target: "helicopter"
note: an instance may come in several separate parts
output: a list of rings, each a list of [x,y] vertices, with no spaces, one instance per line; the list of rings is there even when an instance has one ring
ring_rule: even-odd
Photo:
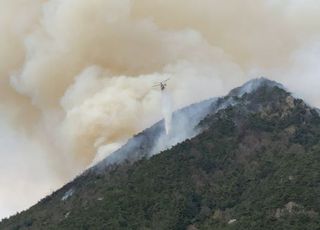
[[[158,83],[158,84],[151,86],[154,87],[160,86],[161,91],[164,91],[167,85],[166,82],[171,79],[169,79],[169,78],[165,80]]]

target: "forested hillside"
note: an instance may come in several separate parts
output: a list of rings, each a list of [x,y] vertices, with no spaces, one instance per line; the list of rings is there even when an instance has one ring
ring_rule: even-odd
[[[160,229],[190,229],[232,229],[236,230],[259,229],[320,229],[320,118],[318,112],[307,105],[300,99],[296,99],[283,89],[266,81],[251,92],[237,93],[233,91],[227,96],[218,100],[221,104],[229,100],[234,102],[216,112],[209,113],[196,127],[201,130],[200,134],[156,155],[133,162],[126,162],[109,166],[103,171],[90,170],[39,203],[30,209],[0,223],[0,229]]]

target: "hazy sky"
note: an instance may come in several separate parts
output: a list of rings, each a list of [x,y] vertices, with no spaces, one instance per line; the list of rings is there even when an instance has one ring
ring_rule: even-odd
[[[224,94],[232,88],[251,78],[265,76],[283,83],[290,90],[314,106],[320,106],[320,64],[320,2],[315,0],[188,0],[25,0],[0,0],[0,218],[28,207],[67,181],[96,160],[96,153],[107,155],[137,132],[149,126],[161,116],[159,91],[150,87],[156,82],[171,77],[169,88],[173,97],[175,108],[210,97]]]

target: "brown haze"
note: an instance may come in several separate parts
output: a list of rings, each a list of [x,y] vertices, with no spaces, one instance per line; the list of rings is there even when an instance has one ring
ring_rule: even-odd
[[[0,155],[0,167],[0,184],[0,217],[26,207],[65,182],[94,162],[109,154],[134,134],[144,129],[161,117],[161,103],[159,90],[150,88],[156,82],[170,77],[169,88],[174,99],[175,108],[210,97],[224,94],[231,88],[251,78],[263,75],[281,82],[296,93],[315,105],[320,105],[319,77],[320,71],[320,1],[310,0],[241,0],[135,0],[0,0],[0,113],[3,124],[0,133],[4,138]]]

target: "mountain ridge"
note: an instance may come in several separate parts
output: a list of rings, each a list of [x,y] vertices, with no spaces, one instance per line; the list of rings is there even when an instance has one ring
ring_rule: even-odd
[[[276,86],[283,89],[285,88],[279,83],[270,80],[264,77],[253,79],[245,83],[241,86],[233,89],[227,94],[228,99],[218,98],[213,98],[189,105],[173,113],[173,118],[171,132],[168,139],[164,129],[164,120],[159,121],[150,127],[137,134],[132,138],[128,140],[126,144],[104,159],[96,164],[93,168],[104,168],[104,165],[119,163],[123,160],[135,161],[134,158],[139,159],[151,156],[166,149],[167,148],[172,146],[196,135],[202,131],[197,130],[196,123],[197,123],[210,113],[214,113],[234,103],[231,97],[238,97],[255,90],[264,85],[271,87]],[[189,129],[183,132],[187,133],[183,137],[173,141],[169,140],[171,136],[174,136],[177,131],[176,123],[181,123],[181,120],[184,120],[183,129]],[[142,149],[132,151],[136,146],[147,145],[142,143],[144,138],[149,142],[150,147],[139,156],[138,156],[137,152]],[[160,138],[164,138],[168,145],[158,148],[156,152],[152,152],[152,148]],[[135,157],[129,156],[127,149],[129,149],[129,153]],[[153,135],[149,135],[149,133],[153,133]],[[148,136],[154,136],[151,138]]]
[[[200,133],[156,155],[149,156],[143,152],[141,157],[116,164],[112,163],[98,170],[89,170],[30,209],[0,223],[0,229],[213,229],[307,229],[319,229],[320,200],[318,196],[320,189],[320,176],[317,170],[320,166],[320,118],[316,110],[308,106],[300,99],[295,98],[277,83],[262,78],[245,84],[245,88],[232,90],[226,97],[215,99],[208,108],[207,113],[195,127]]]

